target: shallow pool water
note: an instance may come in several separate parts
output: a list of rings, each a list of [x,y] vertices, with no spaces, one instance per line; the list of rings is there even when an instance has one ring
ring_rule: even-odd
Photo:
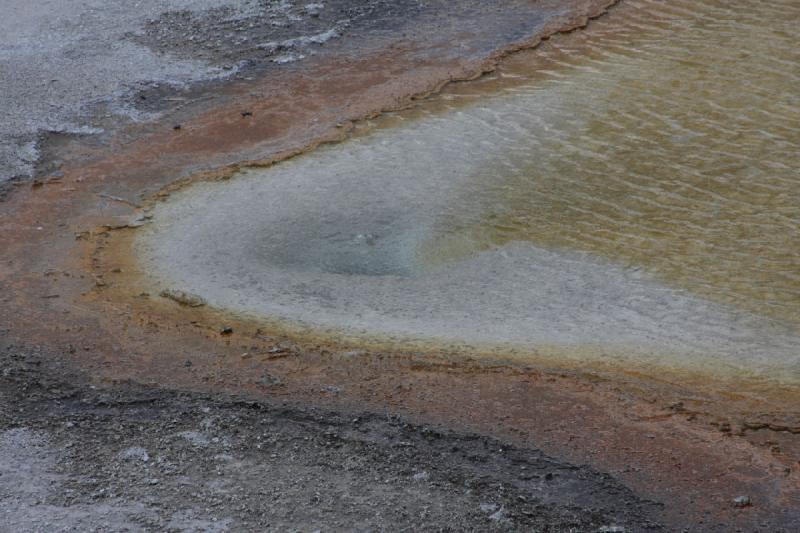
[[[583,31],[553,38],[538,49],[513,58],[495,76],[456,86],[418,108],[383,119],[354,138],[263,169],[247,169],[226,182],[196,183],[155,207],[154,219],[137,240],[136,251],[144,267],[159,283],[202,295],[212,305],[237,312],[358,335],[496,348],[614,360],[620,357],[655,363],[756,374],[791,382],[800,381],[800,26],[800,4],[793,0],[762,2],[700,0],[691,2],[625,1],[608,16]]]

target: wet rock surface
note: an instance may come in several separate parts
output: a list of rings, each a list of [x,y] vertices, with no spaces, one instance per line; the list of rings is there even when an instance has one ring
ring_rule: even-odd
[[[160,293],[160,296],[170,299],[182,305],[185,305],[191,307],[199,307],[205,305],[206,303],[202,298],[196,295],[182,291],[166,289]]]
[[[96,386],[49,354],[4,345],[0,358],[3,368],[0,384],[0,511],[4,526],[17,531],[67,529],[98,530],[253,531],[317,530],[324,531],[378,530],[395,531],[497,530],[504,531],[596,531],[601,530],[662,531],[656,519],[661,505],[639,499],[612,477],[587,468],[555,460],[535,450],[513,447],[494,439],[409,424],[399,418],[366,413],[332,412],[280,403],[182,393],[130,384]]]

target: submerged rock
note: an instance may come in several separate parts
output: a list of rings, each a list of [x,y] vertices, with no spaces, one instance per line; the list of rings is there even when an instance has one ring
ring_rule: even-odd
[[[168,289],[166,289],[160,292],[160,296],[166,298],[173,300],[182,305],[190,307],[200,307],[206,305],[206,301],[201,297],[184,291]]]

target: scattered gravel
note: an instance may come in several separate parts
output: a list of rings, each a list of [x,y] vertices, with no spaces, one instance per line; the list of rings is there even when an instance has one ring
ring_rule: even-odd
[[[7,345],[0,354],[0,521],[8,531],[80,530],[85,531],[355,531],[597,531],[609,524],[623,524],[632,531],[663,530],[653,520],[660,506],[640,499],[609,476],[584,467],[559,462],[535,450],[515,448],[493,439],[408,424],[401,419],[365,413],[333,412],[234,398],[214,398],[127,384],[111,388],[95,387],[55,358]]]

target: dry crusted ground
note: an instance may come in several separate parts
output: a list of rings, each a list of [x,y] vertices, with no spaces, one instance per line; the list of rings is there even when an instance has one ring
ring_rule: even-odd
[[[492,68],[504,52],[534,45],[540,37],[580,26],[606,9],[608,1],[359,2],[329,1],[318,14],[303,4],[264,1],[210,2],[202,9],[157,11],[144,19],[122,9],[96,12],[57,30],[67,36],[102,17],[129,16],[124,32],[99,24],[111,43],[133,43],[168,62],[190,58],[233,73],[221,80],[200,69],[184,84],[141,82],[72,107],[69,90],[62,94],[64,117],[91,130],[37,127],[33,146],[28,133],[14,138],[23,153],[2,152],[15,162],[32,160],[33,178],[8,181],[0,205],[0,348],[0,528],[10,531],[95,530],[464,530],[643,531],[649,529],[705,531],[799,531],[800,497],[797,392],[774,390],[774,398],[788,398],[781,408],[720,387],[689,387],[685,381],[451,358],[423,353],[366,352],[319,342],[303,343],[204,309],[186,309],[171,301],[140,295],[124,278],[135,266],[111,236],[133,231],[146,199],[201,171],[208,177],[227,175],[243,161],[270,161],[345,135],[352,121],[406,105],[451,79],[467,79]],[[33,118],[52,106],[31,96]],[[5,99],[0,106],[13,119],[15,102]],[[746,494],[753,504],[739,508],[732,500]],[[81,39],[67,58],[81,57]],[[222,336],[219,330],[232,324],[234,333]],[[320,37],[335,26],[337,38]]]
[[[128,384],[111,387],[90,386],[84,376],[71,372],[52,355],[6,346],[0,355],[4,372],[0,381],[0,522],[4,531],[108,530],[241,531],[350,531],[354,530],[425,531],[499,530],[508,531],[622,531],[662,531],[653,518],[660,505],[642,500],[612,477],[587,467],[558,461],[535,450],[514,447],[492,438],[409,424],[394,416],[293,406],[273,400],[249,401],[224,396],[182,393]]]

